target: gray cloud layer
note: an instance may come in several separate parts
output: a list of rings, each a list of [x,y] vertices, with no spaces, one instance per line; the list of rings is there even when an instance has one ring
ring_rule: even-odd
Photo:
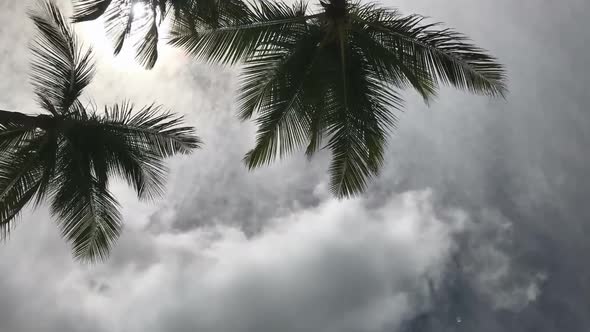
[[[249,174],[239,162],[253,142],[253,125],[235,120],[232,107],[235,71],[193,63],[176,50],[166,49],[163,59],[152,72],[144,72],[123,56],[113,62],[100,27],[91,23],[77,27],[95,45],[100,61],[98,77],[88,92],[100,105],[128,98],[145,104],[156,100],[193,120],[208,145],[192,157],[173,159],[168,197],[150,205],[138,202],[125,187],[115,188],[123,204],[128,228],[108,263],[88,268],[75,264],[44,209],[26,215],[10,240],[0,248],[0,331],[356,331],[369,332],[392,331],[589,331],[590,269],[582,258],[590,249],[586,238],[589,233],[590,161],[585,152],[590,141],[587,90],[590,67],[588,24],[585,16],[590,6],[585,0],[551,1],[387,1],[387,5],[431,16],[461,30],[502,59],[509,69],[511,94],[506,101],[486,99],[444,89],[439,100],[428,108],[408,93],[408,107],[390,144],[386,170],[372,185],[364,199],[335,202],[326,193],[327,155],[307,163],[301,155]],[[13,109],[36,110],[27,80],[27,44],[32,33],[23,2],[1,1],[0,6],[0,73],[0,107]]]

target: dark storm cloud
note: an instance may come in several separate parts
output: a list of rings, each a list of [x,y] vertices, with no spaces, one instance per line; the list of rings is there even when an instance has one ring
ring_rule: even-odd
[[[378,193],[392,188],[382,184],[396,181],[408,189],[429,185],[444,198],[465,208],[477,219],[478,211],[490,209],[513,225],[504,249],[514,260],[512,277],[506,280],[506,287],[524,277],[538,278],[540,287],[536,301],[518,310],[498,310],[493,303],[482,299],[481,289],[465,268],[473,261],[471,248],[466,244],[455,274],[449,274],[448,291],[439,293],[438,304],[447,310],[433,310],[430,315],[422,316],[408,331],[587,331],[590,327],[588,294],[590,279],[590,268],[579,257],[590,250],[587,239],[590,229],[590,209],[586,202],[590,194],[590,159],[586,153],[590,138],[590,99],[588,95],[588,79],[590,72],[590,26],[584,16],[590,9],[588,1],[508,1],[480,2],[458,1],[439,3],[415,1],[410,5],[400,5],[405,11],[421,7],[423,12],[460,28],[489,48],[505,62],[510,74],[510,94],[505,102],[495,102],[485,106],[483,101],[465,97],[443,100],[427,110],[419,109],[409,112],[400,129],[403,139],[394,143],[395,165],[399,169],[388,173],[374,188]],[[456,325],[455,316],[462,316],[462,324]],[[424,116],[416,113],[427,112]]]
[[[402,332],[479,331],[590,331],[590,268],[582,259],[588,251],[590,179],[588,94],[590,25],[585,18],[590,6],[585,0],[553,1],[438,1],[424,0],[395,2],[388,0],[387,5],[433,17],[466,33],[508,65],[511,92],[505,102],[443,90],[439,99],[427,108],[411,93],[397,132],[392,135],[385,169],[362,200],[334,202],[326,191],[327,154],[309,163],[300,155],[252,173],[239,162],[254,140],[252,124],[238,122],[234,116],[235,71],[193,63],[174,50],[164,50],[162,60],[151,73],[132,65],[130,54],[111,60],[108,44],[97,24],[78,26],[95,46],[100,62],[97,80],[89,90],[99,105],[127,98],[146,104],[155,100],[190,117],[207,145],[193,156],[173,160],[168,197],[149,205],[138,203],[129,190],[114,188],[122,200],[127,228],[109,263],[89,268],[75,264],[44,210],[25,216],[9,242],[0,251],[0,331],[239,331]],[[0,73],[0,107],[35,110],[27,78],[27,46],[31,30],[22,1],[1,1],[0,6]]]
[[[392,329],[430,307],[430,295],[442,282],[449,257],[457,250],[453,240],[457,234],[470,231],[471,222],[460,210],[436,208],[430,191],[406,193],[392,198],[380,208],[367,209],[361,200],[342,202],[328,200],[319,206],[274,220],[262,234],[249,238],[238,229],[225,227],[207,228],[180,233],[161,233],[134,240],[134,230],[128,230],[122,247],[108,264],[87,268],[79,268],[72,262],[53,225],[32,223],[33,219],[46,219],[43,214],[30,215],[0,256],[0,268],[4,273],[0,306],[7,318],[1,327],[13,330],[76,331],[88,327],[101,331],[273,331],[278,329],[289,332],[314,330],[327,331],[382,331]],[[125,244],[136,244],[151,254],[148,262],[142,262]],[[35,315],[36,319],[27,321],[27,315]],[[127,220],[134,223],[132,215]],[[32,271],[43,273],[42,277]]]

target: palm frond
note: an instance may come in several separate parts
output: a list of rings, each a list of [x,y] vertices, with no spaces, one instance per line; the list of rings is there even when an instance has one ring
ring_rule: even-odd
[[[152,69],[157,60],[158,56],[157,44],[158,42],[158,27],[161,20],[166,12],[166,0],[160,0],[154,1],[150,0],[76,0],[74,3],[74,11],[73,20],[75,23],[93,20],[103,16],[107,34],[113,42],[113,51],[115,55],[118,55],[127,41],[134,37],[135,41],[136,55],[137,61],[147,69]],[[145,6],[145,14],[140,17],[136,17],[134,10],[134,5]]]
[[[85,87],[90,83],[94,73],[94,64],[91,49],[83,51],[77,38],[57,6],[52,1],[43,1],[37,10],[29,13],[37,28],[38,34],[31,47],[33,55],[32,70],[31,76],[35,91],[43,108],[53,113],[65,114],[80,95]]]
[[[301,73],[309,71],[309,57],[303,52],[307,51],[313,53],[318,45],[314,45],[320,38],[318,29],[310,25],[309,29],[294,30],[284,38],[268,40],[262,47],[266,50],[249,57],[245,62],[243,69],[240,75],[239,108],[239,117],[243,120],[249,119],[258,110],[264,108],[263,104],[271,102],[269,98],[274,85],[287,80],[284,76],[289,74],[295,68],[299,69]]]
[[[71,125],[67,133],[68,140],[76,142],[77,148],[82,151],[92,162],[96,179],[100,183],[106,185],[111,176],[124,178],[137,192],[140,198],[152,198],[159,197],[163,192],[167,169],[163,162],[164,156],[160,153],[158,148],[152,145],[145,137],[129,131],[125,124],[125,115],[112,116],[112,112],[108,112],[102,116],[92,112],[89,118]],[[130,104],[123,104],[122,108],[129,108],[128,113],[131,109]]]
[[[390,48],[383,40],[382,32],[376,31],[370,27],[360,22],[352,21],[350,31],[350,43],[361,50],[372,70],[381,80],[402,89],[410,87],[414,88],[423,98],[427,103],[437,94],[437,86],[428,69],[426,68],[412,56],[407,54],[402,48],[394,49]],[[379,12],[373,13],[371,17],[378,16]]]
[[[147,69],[152,69],[157,61],[158,55],[159,26],[167,12],[167,3],[169,2],[175,5],[178,10],[185,9],[194,0],[176,0],[172,1],[160,0],[74,0],[74,23],[94,20],[102,16],[104,20],[106,31],[113,43],[113,53],[118,56],[126,42],[133,42],[136,50],[136,60]],[[133,8],[137,5],[145,7],[144,15],[138,17]]]
[[[239,0],[168,0],[169,4],[174,14],[174,19],[178,19],[184,17],[198,22],[209,27],[214,28],[230,24],[236,20],[244,16],[248,7],[245,1]]]
[[[158,59],[158,45],[159,37],[157,17],[155,9],[153,9],[151,14],[145,18],[148,22],[144,23],[144,35],[136,45],[136,60],[147,69],[152,69],[155,65]]]
[[[55,136],[49,133],[28,139],[24,144],[4,149],[0,155],[0,238],[6,238],[13,227],[16,219],[24,207],[34,199],[36,204],[44,197],[54,168],[54,158],[56,151],[56,145]]]
[[[108,36],[113,40],[113,51],[116,56],[120,53],[124,45],[131,37],[135,37],[136,60],[147,69],[153,68],[157,60],[158,56],[157,44],[158,42],[158,26],[166,11],[166,0],[139,0],[135,1],[129,0],[74,0],[74,13],[72,18],[75,23],[94,20],[102,16],[104,19],[105,26]],[[133,7],[136,4],[145,6],[145,15],[141,17],[135,17]]]
[[[104,14],[111,3],[112,0],[73,0],[73,12],[72,21],[76,23],[95,20]]]
[[[144,6],[144,15],[137,17],[132,5],[119,7],[115,6],[111,7],[106,17],[106,21],[107,33],[112,36],[115,42],[115,54],[119,54],[126,40],[133,41],[136,53],[136,59],[145,69],[152,69],[157,61],[159,53],[158,52],[159,31],[158,30],[161,19],[166,12],[159,12],[159,8],[158,4],[152,1],[138,1],[137,4]]]
[[[112,0],[111,4],[107,9],[104,15],[104,22],[107,35],[112,39],[114,55],[118,55],[123,48],[125,42],[131,34],[133,26],[134,14],[132,5],[129,1],[123,0]]]
[[[15,123],[2,123],[0,126],[0,153],[13,151],[21,147],[29,141],[35,134],[35,129]]]
[[[65,139],[60,150],[51,207],[52,213],[58,217],[58,221],[63,235],[71,244],[75,258],[85,261],[94,262],[106,259],[119,236],[122,228],[121,217],[116,200],[108,190],[107,185],[101,178],[100,171],[93,162],[98,160],[90,158],[82,148],[81,142],[74,141],[76,135]]]
[[[297,36],[291,43],[283,42],[276,52],[261,54],[246,62],[244,72],[241,78],[242,86],[240,94],[240,111],[242,119],[247,119],[257,112],[258,116],[256,120],[258,127],[256,145],[246,156],[244,160],[250,169],[269,163],[277,157],[282,157],[292,152],[307,140],[309,128],[309,107],[322,98],[320,83],[322,79],[318,74],[317,61],[321,51],[318,45],[321,41],[321,32],[317,29],[310,28],[306,34]]]
[[[158,156],[163,157],[169,157],[176,154],[187,154],[200,147],[201,141],[195,134],[195,128],[184,125],[184,118],[164,111],[161,106],[155,105],[146,106],[135,112],[134,107],[131,103],[125,102],[121,104],[116,104],[105,110],[105,115],[102,120],[102,125],[111,130],[115,130],[123,134],[128,135],[130,139],[133,139],[135,144],[144,146]]]
[[[362,192],[366,187],[368,179],[377,175],[382,165],[384,149],[388,133],[396,123],[396,117],[393,111],[401,107],[402,100],[398,93],[386,82],[381,81],[379,73],[374,70],[373,64],[369,63],[360,48],[356,48],[353,44],[345,45],[341,43],[339,50],[333,50],[335,58],[331,88],[332,93],[326,96],[332,99],[326,101],[325,105],[327,112],[326,118],[327,134],[330,138],[327,144],[332,153],[332,159],[330,167],[330,187],[335,196],[342,198],[356,195]],[[336,80],[339,75],[340,79]]]
[[[146,149],[144,145],[137,145],[134,140],[124,136],[117,137],[117,133],[109,132],[108,135],[111,136],[108,148],[110,171],[115,175],[124,179],[134,188],[141,199],[151,199],[163,196],[164,191],[166,176],[168,169],[163,162],[163,158],[149,149]]]
[[[13,153],[8,153],[4,152],[0,158],[0,239],[5,239],[13,228],[15,219],[25,206],[32,200],[40,185],[40,173],[36,166],[36,156],[29,154],[24,156]]]
[[[290,6],[283,3],[264,0],[257,2],[257,7],[245,8],[243,14],[228,23],[223,21],[221,25],[212,28],[208,25],[201,22],[193,16],[185,15],[177,18],[173,23],[169,43],[174,46],[182,48],[189,54],[199,59],[210,62],[217,62],[225,64],[233,64],[263,50],[259,47],[271,41],[279,42],[298,30],[304,29],[307,21],[319,16],[317,15],[306,15],[306,4],[302,2]]]
[[[473,45],[467,37],[450,29],[441,28],[439,23],[429,24],[424,23],[424,17],[417,15],[402,16],[398,12],[385,9],[372,5],[358,6],[356,11],[352,13],[352,17],[374,35],[378,37],[384,46],[394,52],[403,52],[405,58],[410,57],[412,64],[417,65],[427,71],[436,83],[449,84],[455,87],[467,90],[473,93],[479,93],[494,96],[503,96],[506,91],[506,76],[503,66],[498,63],[496,58],[490,55],[483,49]]]

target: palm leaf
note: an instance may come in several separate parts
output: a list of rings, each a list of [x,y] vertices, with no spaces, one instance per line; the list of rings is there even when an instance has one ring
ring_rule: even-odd
[[[306,5],[302,2],[289,6],[280,2],[262,1],[257,2],[257,6],[245,9],[242,16],[232,21],[213,28],[201,22],[193,16],[188,15],[177,18],[172,27],[169,43],[174,46],[182,48],[188,53],[199,59],[210,62],[217,62],[227,64],[233,64],[263,50],[265,44],[272,41],[279,42],[295,31],[305,28],[305,22],[319,16],[317,15],[306,15]]]
[[[15,123],[2,123],[0,126],[0,153],[8,152],[16,150],[21,147],[25,144],[31,139],[32,139],[36,131],[35,129]]]
[[[313,101],[310,94],[320,87],[316,86],[319,80],[316,69],[318,54],[321,50],[318,46],[321,40],[321,32],[317,29],[309,29],[306,33],[298,36],[290,43],[283,41],[281,48],[274,53],[266,53],[260,54],[247,62],[242,77],[242,90],[240,94],[240,111],[242,119],[250,118],[256,110],[259,115],[256,120],[258,127],[256,145],[246,156],[244,160],[249,168],[257,167],[271,162],[277,157],[281,157],[292,152],[305,142],[309,128],[309,114],[307,110],[314,101],[323,97],[318,93]]]
[[[400,108],[402,101],[397,92],[385,82],[381,81],[379,73],[374,71],[374,66],[366,60],[362,49],[355,47],[354,43],[347,40],[347,44],[340,42],[339,49],[333,49],[334,65],[331,88],[332,94],[327,95],[332,99],[326,102],[327,114],[326,125],[328,129],[327,134],[330,138],[327,146],[332,152],[332,161],[330,167],[331,191],[338,197],[348,197],[361,193],[366,187],[368,179],[376,175],[382,165],[384,149],[388,131],[395,125],[396,117],[392,110]],[[340,79],[335,79],[340,75]]]
[[[14,220],[22,210],[32,199],[39,188],[40,184],[41,175],[35,164],[37,160],[35,155],[30,154],[24,155],[11,154],[4,152],[0,158],[0,238],[4,239],[7,237],[14,226]]]
[[[163,158],[144,146],[135,144],[135,140],[125,136],[118,136],[117,133],[109,132],[109,144],[108,148],[109,160],[109,168],[111,173],[124,179],[135,189],[139,197],[143,199],[151,199],[159,197],[163,195],[164,191],[167,169],[163,162]]]
[[[107,188],[107,184],[101,177],[102,170],[93,163],[98,160],[88,155],[84,148],[88,148],[88,142],[75,141],[78,135],[67,135],[59,152],[57,172],[51,206],[53,214],[57,216],[63,236],[71,243],[74,256],[83,261],[93,262],[106,259],[112,247],[119,236],[122,228],[121,217],[117,203]]]
[[[158,42],[158,26],[165,13],[159,11],[160,6],[158,2],[141,0],[136,1],[126,0],[92,1],[88,0],[74,1],[74,13],[73,18],[74,22],[80,22],[93,20],[101,16],[103,17],[107,34],[111,39],[113,43],[113,52],[116,56],[121,52],[126,42],[134,42],[136,51],[136,60],[147,69],[152,69],[157,60],[158,56],[157,44]],[[134,9],[135,4],[141,5],[145,6],[145,14],[140,17],[136,17]]]
[[[357,6],[351,14],[354,20],[365,25],[367,30],[379,38],[384,46],[394,52],[402,50],[405,57],[411,57],[413,63],[428,71],[431,77],[442,84],[447,84],[476,93],[480,93],[495,96],[503,96],[506,91],[505,82],[506,78],[503,66],[498,63],[496,58],[492,57],[483,49],[473,45],[467,37],[450,29],[441,28],[439,23],[425,24],[423,16],[415,15],[402,16],[398,12],[385,9],[372,5]]]
[[[126,102],[120,106],[114,106],[118,110],[113,111],[107,110],[105,115],[100,116],[93,112],[88,119],[80,122],[69,130],[68,135],[70,139],[79,143],[79,149],[83,150],[86,156],[92,160],[98,183],[107,183],[107,179],[113,176],[125,179],[137,192],[140,198],[152,198],[160,196],[163,192],[167,169],[164,165],[163,160],[164,156],[160,148],[152,145],[150,138],[129,130],[126,124],[131,116],[132,106]]]
[[[429,71],[418,61],[412,56],[408,54],[401,48],[395,49],[390,48],[384,41],[383,34],[381,31],[376,31],[370,27],[358,21],[352,21],[350,27],[350,42],[360,49],[374,73],[383,81],[402,89],[409,87],[414,88],[423,98],[427,103],[437,92],[437,86]],[[373,12],[371,17],[376,20],[380,19],[378,13]]]
[[[147,69],[150,69],[154,67],[157,61],[158,57],[158,48],[157,48],[159,37],[157,18],[158,17],[154,9],[151,14],[145,18],[149,22],[145,22],[143,30],[145,31],[143,38],[140,39],[138,43],[136,43],[136,60]]]
[[[200,147],[201,141],[195,134],[194,128],[189,126],[184,125],[184,118],[162,110],[162,106],[152,105],[144,107],[137,111],[134,111],[134,107],[131,103],[125,102],[121,104],[116,104],[111,107],[106,109],[102,124],[106,128],[129,136],[129,139],[133,140],[134,144],[142,146],[158,156],[163,157],[169,157],[176,154],[187,154]]]
[[[169,2],[174,12],[174,18],[177,19],[183,18],[192,20],[210,28],[216,28],[236,23],[248,13],[248,5],[243,0],[173,0]]]
[[[112,0],[74,0],[73,3],[73,12],[72,21],[76,23],[95,20],[96,19],[104,14],[111,3]]]
[[[113,41],[114,54],[118,55],[122,49],[126,40],[131,34],[133,26],[134,14],[132,4],[126,0],[112,0],[111,4],[107,9],[104,15],[104,23],[107,34]]]
[[[90,83],[94,73],[94,63],[92,59],[92,54],[90,49],[83,51],[77,38],[73,33],[69,25],[55,4],[50,1],[45,1],[38,5],[42,8],[30,14],[38,30],[38,34],[32,45],[33,59],[31,73],[32,81],[37,95],[43,108],[53,113],[65,114],[80,95],[85,87]]]
[[[27,204],[36,196],[35,202],[39,203],[43,197],[49,184],[55,165],[56,142],[55,137],[51,132],[27,140],[26,143],[6,149],[0,155],[0,238],[6,238],[13,226],[16,218]]]

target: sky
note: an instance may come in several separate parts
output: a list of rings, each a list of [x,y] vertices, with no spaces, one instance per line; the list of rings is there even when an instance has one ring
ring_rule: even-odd
[[[8,241],[0,245],[0,332],[24,331],[157,332],[275,332],[411,332],[590,331],[590,267],[585,258],[590,249],[590,205],[586,202],[590,194],[590,94],[586,93],[590,82],[590,23],[586,18],[590,3],[585,0],[485,0],[382,0],[382,5],[431,17],[461,31],[499,58],[508,70],[510,92],[505,100],[476,96],[444,88],[435,102],[427,106],[412,91],[406,91],[406,107],[389,143],[384,169],[362,197],[337,201],[330,196],[327,183],[329,155],[319,154],[309,163],[301,153],[270,166],[249,173],[240,161],[254,142],[255,125],[236,120],[235,93],[238,68],[225,68],[198,63],[173,48],[163,47],[161,59],[150,72],[134,64],[128,50],[114,60],[100,23],[82,23],[75,28],[94,49],[99,64],[96,78],[83,97],[101,106],[129,99],[140,105],[156,101],[187,117],[206,144],[193,155],[171,159],[166,196],[152,202],[138,202],[132,190],[118,183],[113,189],[122,206],[126,229],[107,262],[90,266],[75,262],[45,207],[25,211]],[[32,1],[0,1],[0,109],[38,112],[28,78],[29,51],[33,28],[25,13]],[[68,14],[71,10],[69,1],[63,0],[60,7]]]

